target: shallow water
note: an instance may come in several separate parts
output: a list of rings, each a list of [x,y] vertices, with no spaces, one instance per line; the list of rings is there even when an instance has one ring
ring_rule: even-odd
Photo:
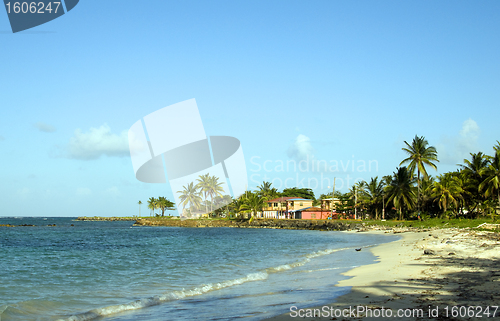
[[[287,312],[292,305],[303,307],[319,305],[329,302],[350,289],[333,286],[340,280],[346,278],[340,274],[356,266],[372,263],[375,257],[368,251],[355,252],[353,248],[370,246],[395,240],[394,236],[294,230],[214,228],[132,227],[132,222],[79,222],[69,218],[0,218],[0,224],[33,224],[37,227],[0,227],[0,320],[7,320],[164,320],[167,315],[168,319],[185,320],[229,320],[244,317],[248,320],[257,320]]]

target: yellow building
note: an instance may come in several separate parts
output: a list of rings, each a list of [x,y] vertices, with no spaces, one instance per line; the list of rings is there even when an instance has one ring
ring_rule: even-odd
[[[296,197],[282,197],[267,201],[267,207],[263,208],[261,215],[261,217],[268,218],[277,218],[281,219],[290,218],[295,218],[294,215],[296,211],[312,207],[313,200]]]
[[[332,200],[331,198],[329,199],[322,199],[321,202],[321,208],[324,210],[332,210]],[[334,199],[333,202],[333,210],[335,210],[335,206],[336,204],[340,204],[340,200],[338,199]]]

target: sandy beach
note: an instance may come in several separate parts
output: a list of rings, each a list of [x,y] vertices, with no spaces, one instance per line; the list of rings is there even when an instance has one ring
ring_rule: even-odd
[[[314,308],[301,307],[299,303],[288,313],[269,319],[274,320],[355,320],[366,319],[419,320],[470,319],[493,317],[500,317],[500,308],[497,312],[495,306],[500,306],[500,239],[497,233],[482,231],[450,229],[436,229],[423,232],[396,230],[389,231],[374,230],[363,233],[399,233],[403,239],[371,248],[372,253],[378,258],[378,263],[359,267],[349,271],[344,275],[353,277],[342,281],[337,286],[352,286],[350,292],[338,298],[331,304]]]

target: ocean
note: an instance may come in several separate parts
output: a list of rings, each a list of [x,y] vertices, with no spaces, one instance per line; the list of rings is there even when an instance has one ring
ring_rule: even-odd
[[[117,320],[124,321],[141,320],[156,321],[171,320],[231,320],[242,318],[249,320],[260,320],[290,311],[291,306],[302,308],[322,305],[349,291],[350,287],[335,287],[336,282],[348,278],[340,274],[358,266],[373,263],[375,258],[368,249],[357,252],[355,248],[364,248],[396,240],[398,236],[328,231],[220,228],[132,227],[133,222],[83,222],[68,218],[0,218],[0,224],[31,224],[37,226],[15,227],[0,227],[0,320],[72,321],[95,320],[104,321]]]

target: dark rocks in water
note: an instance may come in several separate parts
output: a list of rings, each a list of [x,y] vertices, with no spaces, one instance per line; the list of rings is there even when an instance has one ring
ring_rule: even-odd
[[[50,227],[54,227],[58,225],[54,224],[49,224],[46,226]]]
[[[434,255],[436,254],[433,250],[425,249],[424,252],[425,255]]]
[[[75,220],[80,221],[135,221],[139,218],[129,217],[100,217],[94,216],[96,217],[79,217]]]
[[[283,219],[255,219],[251,222],[247,221],[236,221],[204,219],[190,219],[186,220],[172,219],[155,219],[157,218],[148,219],[140,218],[134,224],[134,226],[167,226],[190,227],[228,227],[251,228],[291,229],[302,229],[328,231],[344,231],[362,228],[361,224],[357,222],[343,222],[328,220],[319,220]]]
[[[361,251],[362,248],[357,248],[359,249],[355,249],[355,251]]]
[[[23,226],[23,227],[27,226],[32,227],[36,225],[28,224],[22,224],[17,226]]]

